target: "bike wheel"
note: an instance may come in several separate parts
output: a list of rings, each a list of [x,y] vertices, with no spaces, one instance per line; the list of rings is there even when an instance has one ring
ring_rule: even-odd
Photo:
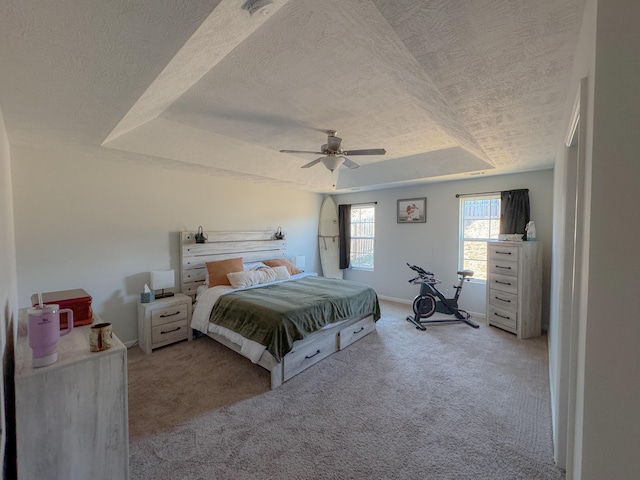
[[[416,296],[413,302],[413,310],[415,315],[420,318],[427,318],[433,315],[436,310],[436,301],[434,297],[429,294],[424,295],[420,295]]]

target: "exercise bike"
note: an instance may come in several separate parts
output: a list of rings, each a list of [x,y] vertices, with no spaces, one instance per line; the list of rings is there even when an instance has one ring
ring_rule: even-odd
[[[456,272],[459,276],[459,283],[453,287],[456,291],[454,297],[447,299],[435,286],[442,281],[435,278],[434,274],[425,270],[418,266],[407,263],[408,267],[418,273],[418,276],[409,280],[409,283],[420,285],[420,293],[414,298],[413,305],[414,316],[407,316],[407,320],[416,326],[417,329],[426,330],[424,324],[433,323],[442,323],[463,322],[474,328],[479,328],[479,325],[470,320],[471,315],[467,312],[458,308],[458,299],[461,293],[462,287],[465,280],[469,281],[469,277],[473,277],[473,271],[467,270],[463,270]],[[445,319],[435,319],[425,320],[433,315],[436,312],[452,315],[455,318]]]

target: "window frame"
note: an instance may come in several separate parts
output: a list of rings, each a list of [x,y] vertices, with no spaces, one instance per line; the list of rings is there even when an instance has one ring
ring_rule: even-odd
[[[500,225],[500,207],[501,197],[499,192],[494,194],[470,195],[460,197],[459,208],[459,237],[458,260],[458,265],[460,270],[465,269],[465,260],[473,260],[465,258],[465,242],[487,242],[493,240],[498,240]],[[493,201],[498,200],[496,217],[490,214],[488,220],[498,220],[497,229],[494,233],[491,227],[491,221],[489,225],[489,237],[465,237],[465,221],[467,218],[465,215],[465,202],[478,201]],[[476,278],[475,276],[469,279],[473,283],[477,283],[486,284],[486,278]],[[485,271],[488,275],[488,248],[487,249],[487,258],[484,260],[487,265]]]
[[[376,211],[375,207],[376,203],[367,203],[365,204],[351,205],[351,218],[349,219],[350,235],[350,268],[354,270],[369,271],[373,272],[375,267],[375,215]],[[371,240],[371,247],[372,265],[371,267],[360,265],[354,265],[354,253],[361,253],[354,249],[354,240]],[[373,222],[353,222],[353,214],[355,210],[364,210],[370,208],[373,212]],[[372,232],[371,236],[354,235],[354,224],[362,224],[369,223],[373,224]]]

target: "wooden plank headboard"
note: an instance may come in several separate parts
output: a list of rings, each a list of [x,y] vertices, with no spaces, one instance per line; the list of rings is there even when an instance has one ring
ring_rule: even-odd
[[[206,231],[207,243],[197,244],[195,240],[195,232],[181,232],[180,244],[181,264],[181,292],[195,299],[197,288],[205,282],[206,266],[207,262],[239,257],[243,257],[244,262],[259,261],[278,258],[285,258],[287,248],[286,239],[276,240],[273,231],[216,232]]]

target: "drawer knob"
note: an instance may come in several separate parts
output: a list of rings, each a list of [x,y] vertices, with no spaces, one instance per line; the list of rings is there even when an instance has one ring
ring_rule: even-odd
[[[495,280],[495,283],[497,283],[510,286],[512,284],[509,282],[504,282],[497,280]]]
[[[495,253],[497,254],[501,254],[510,255],[513,253],[509,252],[496,251]]]
[[[309,359],[315,356],[320,353],[320,352],[319,348],[314,354],[309,356],[305,356],[305,359]]]
[[[495,315],[502,318],[509,320],[510,320],[510,317],[508,316],[504,316],[499,314],[495,312],[494,311],[494,315]]]
[[[169,314],[164,314],[160,315],[160,318],[164,318],[173,316],[177,315],[181,313],[181,311],[177,310],[179,311]]]
[[[506,266],[496,265],[496,268],[506,269],[511,270],[511,267],[510,266]]]
[[[181,329],[181,327],[175,327],[177,328],[167,331],[162,331],[159,333],[164,334],[171,333],[177,331]]]
[[[511,300],[507,299],[505,299],[495,296],[494,298],[497,300],[509,303],[511,303]]]
[[[358,330],[353,332],[353,334],[356,334],[364,330],[364,326],[363,326]]]

